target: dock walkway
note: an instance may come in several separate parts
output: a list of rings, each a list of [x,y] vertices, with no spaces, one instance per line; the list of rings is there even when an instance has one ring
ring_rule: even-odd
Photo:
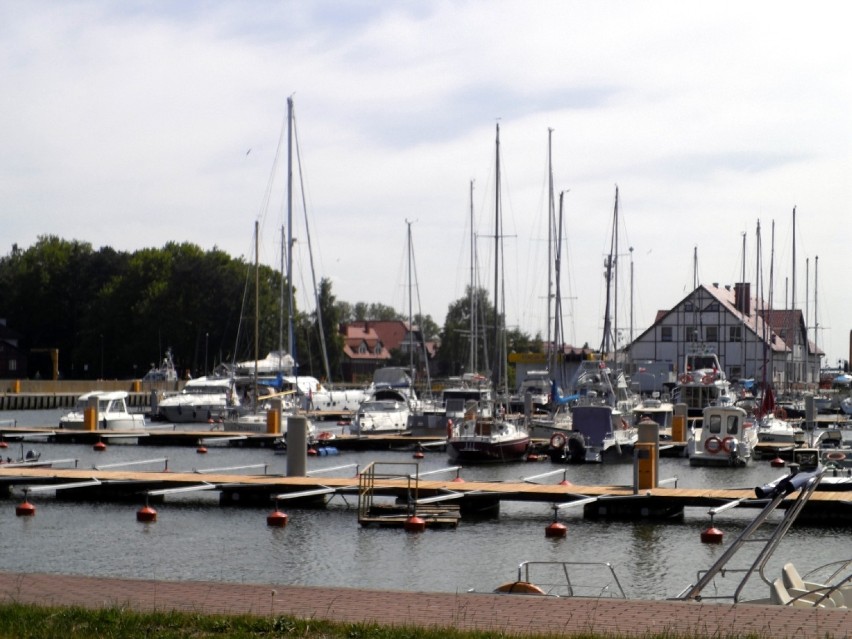
[[[592,632],[614,637],[641,637],[653,633],[715,639],[750,636],[777,639],[837,639],[852,637],[852,615],[848,610],[809,609],[741,604],[696,603],[649,600],[592,599],[465,593],[433,593],[261,584],[240,584],[216,582],[177,582],[43,574],[0,573],[0,597],[2,601],[64,607],[77,606],[93,609],[116,607],[142,611],[179,611],[203,614],[286,616],[346,623],[361,623],[403,627],[446,628],[497,632],[513,636],[548,635],[568,637]]]

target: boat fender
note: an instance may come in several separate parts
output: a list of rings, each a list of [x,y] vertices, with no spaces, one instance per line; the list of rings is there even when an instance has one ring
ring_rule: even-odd
[[[453,434],[453,423],[452,419],[448,419],[447,422],[447,437],[448,439],[452,438]]]
[[[842,461],[846,459],[846,453],[839,451],[833,451],[826,454],[825,457],[827,460],[834,461]]]
[[[712,384],[715,380],[715,379],[714,375],[710,374],[706,374],[702,379],[702,383],[706,385]]]
[[[525,594],[544,595],[545,593],[541,588],[531,583],[523,581],[518,581],[514,582],[508,582],[497,587],[494,592],[496,593],[517,594]]]
[[[562,433],[554,433],[550,439],[550,446],[555,449],[563,449],[567,441],[566,436]]]
[[[689,383],[691,382],[691,378],[689,374],[682,374],[680,378],[680,382],[684,384]]]
[[[705,450],[709,453],[714,454],[718,453],[722,448],[722,441],[717,437],[713,436],[705,440],[704,445]]]
[[[780,407],[775,410],[775,416],[779,419],[786,420],[787,418],[787,414],[786,410],[782,407]]]

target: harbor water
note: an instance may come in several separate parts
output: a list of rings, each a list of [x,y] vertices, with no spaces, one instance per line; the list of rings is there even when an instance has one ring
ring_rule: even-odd
[[[701,544],[700,535],[711,523],[706,509],[686,508],[684,519],[673,522],[584,520],[581,508],[560,509],[558,518],[569,530],[564,538],[546,538],[545,529],[555,518],[552,505],[503,501],[498,517],[480,521],[463,520],[456,529],[431,529],[415,535],[396,529],[363,528],[357,523],[356,496],[334,497],[326,509],[298,509],[278,504],[290,517],[286,528],[267,527],[266,516],[274,508],[225,508],[219,506],[216,491],[168,495],[157,507],[156,523],[136,522],[136,504],[65,502],[49,491],[29,497],[37,510],[34,517],[16,517],[14,508],[24,497],[18,488],[9,500],[0,501],[0,570],[171,580],[199,580],[450,592],[487,591],[515,578],[518,564],[524,561],[611,562],[628,597],[661,599],[675,596],[696,579],[697,572],[710,566],[753,518],[757,509],[731,509],[715,517],[715,526],[724,532],[724,544]],[[43,459],[77,459],[77,468],[167,458],[169,469],[176,472],[265,464],[268,474],[286,474],[286,457],[267,449],[209,446],[205,456],[190,448],[111,444],[101,453],[88,446],[28,441],[23,447],[37,449]],[[852,557],[852,538],[847,527],[804,525],[791,528],[770,563],[770,574],[777,577],[784,562],[793,561],[802,572],[837,559]],[[547,461],[461,468],[463,479],[514,482],[553,470],[562,470],[566,479],[576,485],[632,485],[631,464],[556,466]],[[661,459],[660,479],[677,478],[677,487],[754,488],[787,473],[763,460],[741,469],[690,467],[686,458]],[[353,464],[361,468],[374,461],[414,464],[411,452],[370,451],[308,458],[308,471]],[[62,411],[0,413],[0,420],[15,419],[18,426],[55,426]],[[427,452],[420,462],[420,473],[449,467],[445,452]],[[719,579],[718,592],[731,592],[738,582],[731,578]],[[355,466],[329,473],[333,476],[355,476]],[[564,476],[560,474],[535,480],[544,483],[558,483]],[[10,443],[5,455],[20,455],[20,444]],[[149,470],[163,470],[163,461],[151,462]],[[745,567],[745,558],[732,561],[730,566]],[[263,467],[234,472],[263,473]],[[767,596],[758,587],[751,596]]]

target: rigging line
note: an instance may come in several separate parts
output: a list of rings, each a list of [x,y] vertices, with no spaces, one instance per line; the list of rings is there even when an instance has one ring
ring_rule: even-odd
[[[305,227],[314,297],[323,363],[327,381],[330,385],[332,379],[330,369],[322,314],[319,295],[320,291],[317,285],[316,274],[314,265],[312,243],[308,218],[301,158],[301,151],[296,123],[295,107],[293,113],[293,128],[295,141],[297,165],[299,174],[299,181]]]
[[[416,260],[413,244],[412,242],[410,248],[411,253],[412,271],[414,282],[414,289],[416,292],[417,306],[420,319],[420,332],[424,366],[426,374],[428,394],[431,399],[431,378],[428,354],[426,350],[426,339],[423,327],[424,323],[424,319],[421,302],[419,288],[419,280],[417,275]]]

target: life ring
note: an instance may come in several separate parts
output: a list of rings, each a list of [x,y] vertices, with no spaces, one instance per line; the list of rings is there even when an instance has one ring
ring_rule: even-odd
[[[563,449],[567,441],[566,436],[562,433],[557,432],[552,435],[550,439],[550,446],[555,449]]]
[[[721,445],[722,449],[727,453],[731,452],[733,448],[733,443],[736,441],[734,437],[728,436],[723,439]]]
[[[777,407],[774,413],[774,415],[779,419],[786,420],[787,418],[787,414],[786,410],[782,407]]]
[[[691,379],[690,375],[688,374],[682,374],[680,378],[680,382],[686,384],[686,383],[690,383]]]
[[[708,375],[704,375],[702,379],[702,383],[706,385],[712,384],[715,380],[715,376],[712,374],[706,374]]]
[[[335,438],[335,436],[332,432],[324,431],[319,433],[317,437],[318,440],[330,440]]]
[[[705,450],[709,453],[713,454],[717,454],[722,448],[722,441],[717,437],[713,436],[705,440],[704,445]]]
[[[453,423],[452,419],[448,419],[447,422],[447,438],[449,439],[453,437]]]
[[[497,587],[494,592],[496,593],[517,594],[522,594],[545,595],[545,592],[539,587],[529,582],[521,581],[514,582],[508,582]]]
[[[826,453],[825,458],[831,461],[844,461],[846,458],[846,453],[839,451],[834,451]]]

